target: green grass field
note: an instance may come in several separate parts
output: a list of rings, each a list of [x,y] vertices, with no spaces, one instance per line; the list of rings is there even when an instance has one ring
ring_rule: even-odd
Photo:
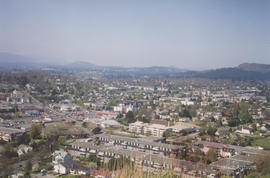
[[[253,141],[252,145],[255,146],[260,146],[265,148],[269,148],[270,150],[270,135],[269,137],[263,138],[258,138]]]

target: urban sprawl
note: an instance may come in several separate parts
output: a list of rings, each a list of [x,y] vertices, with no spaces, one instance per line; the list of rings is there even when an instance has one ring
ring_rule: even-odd
[[[3,74],[0,78],[0,170],[0,176],[8,176],[12,177],[29,176],[33,177],[46,176],[56,177],[70,175],[100,177],[129,177],[129,174],[140,174],[146,177],[158,175],[164,177],[171,175],[178,177],[243,177],[251,174],[258,175],[265,171],[269,170],[270,128],[270,86],[268,82],[251,81],[215,80],[195,78],[163,79],[145,77],[133,78],[103,79],[54,74],[31,72]]]

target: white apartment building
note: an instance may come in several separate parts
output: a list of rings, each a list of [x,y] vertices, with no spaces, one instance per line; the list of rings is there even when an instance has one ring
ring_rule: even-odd
[[[144,134],[144,126],[145,126],[148,124],[138,121],[137,122],[129,124],[129,131],[135,133],[140,134]]]
[[[170,128],[163,125],[155,124],[150,124],[144,127],[144,131],[145,135],[147,133],[151,133],[151,135],[158,137],[162,137],[164,132]]]
[[[129,124],[129,131],[134,133],[141,134],[146,134],[150,133],[152,135],[156,137],[162,137],[164,132],[168,130],[168,129],[172,129],[169,127],[167,127],[163,125],[157,124],[151,124],[145,123],[138,121],[137,122]]]

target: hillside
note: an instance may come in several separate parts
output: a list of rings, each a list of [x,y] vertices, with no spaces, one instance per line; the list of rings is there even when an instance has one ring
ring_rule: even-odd
[[[224,79],[243,80],[270,80],[270,72],[260,72],[244,70],[237,67],[235,68],[224,68],[213,70],[206,71],[198,73],[194,76],[197,77],[207,78],[214,79]]]
[[[265,64],[251,63],[242,63],[244,64],[240,64],[237,68],[247,71],[262,72],[270,72],[270,66],[269,64]]]

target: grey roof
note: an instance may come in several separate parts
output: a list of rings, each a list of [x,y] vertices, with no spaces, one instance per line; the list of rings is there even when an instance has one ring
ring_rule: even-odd
[[[234,149],[235,151],[244,153],[249,154],[262,154],[266,152],[262,150],[258,150],[254,148],[248,148],[239,146],[224,144],[213,142],[202,141],[198,141],[197,144],[202,144],[206,146],[218,148],[225,148]]]
[[[4,127],[0,127],[0,132],[2,132],[8,134],[9,134],[24,133],[25,131],[19,129],[9,128]]]
[[[150,145],[156,147],[162,147],[166,148],[173,149],[181,148],[181,146],[174,145],[162,143],[157,142],[153,142],[145,140],[141,140],[136,138],[132,138],[117,136],[113,135],[99,134],[100,135],[96,135],[96,137],[101,138],[105,138],[111,140],[119,140],[127,142],[135,142],[140,145]]]
[[[168,164],[174,167],[184,168],[188,170],[198,170],[206,172],[215,172],[211,169],[212,168],[206,165],[207,164],[199,163],[199,164],[188,161],[175,159],[149,153],[142,152],[134,150],[125,150],[121,148],[112,146],[105,146],[103,145],[97,146],[87,142],[74,142],[76,143],[71,143],[71,145],[81,148],[88,148],[89,150],[93,149],[97,151],[97,152],[101,152],[114,153],[114,155],[118,155],[135,159],[141,161],[146,161],[154,163],[160,165]]]

